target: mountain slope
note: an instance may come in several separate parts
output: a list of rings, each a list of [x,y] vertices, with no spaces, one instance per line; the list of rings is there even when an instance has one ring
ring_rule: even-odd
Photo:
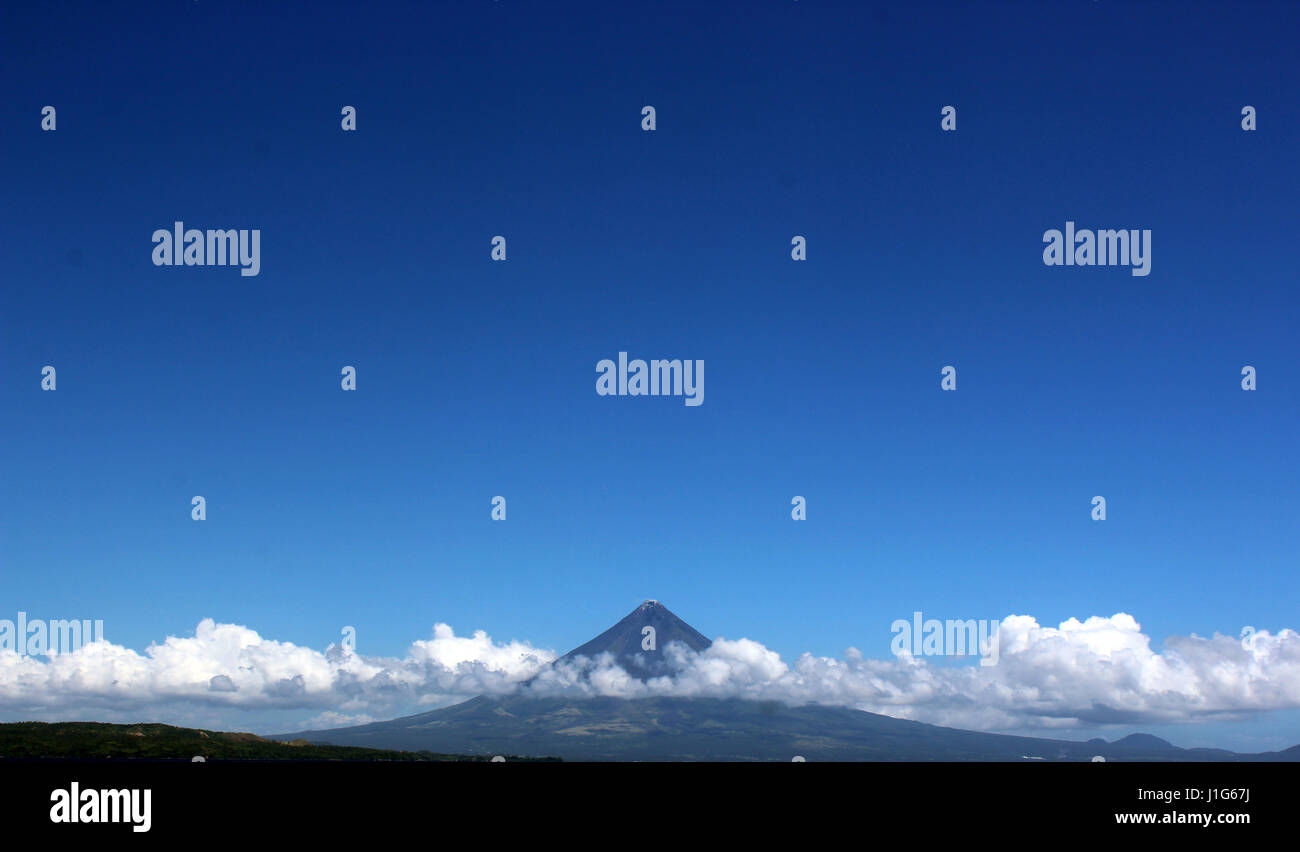
[[[290,734],[284,737],[365,747],[484,754],[556,755],[566,760],[667,761],[788,761],[798,754],[811,761],[1018,761],[1029,759],[1086,761],[1099,754],[1109,760],[1151,761],[1295,760],[1286,754],[1240,755],[1218,750],[1177,748],[1154,738],[1130,737],[1115,743],[1067,741],[998,735],[939,727],[846,708],[811,705],[797,707],[739,699],[689,698],[626,699],[603,697],[582,699],[481,696],[459,705],[399,719],[350,728]]]
[[[1182,750],[1152,735],[1135,734],[1111,744],[1099,739],[1080,742],[997,735],[939,727],[841,707],[810,705],[797,707],[740,699],[655,697],[643,699],[535,697],[527,693],[497,698],[482,696],[454,706],[389,721],[348,728],[287,734],[274,737],[364,747],[478,754],[554,755],[568,760],[669,761],[788,761],[798,754],[808,760],[941,761],[1090,760],[1098,754],[1109,760],[1169,761],[1296,760],[1297,750],[1261,755],[1239,755],[1216,749]],[[676,640],[699,652],[712,642],[658,602],[650,599],[605,632],[560,658],[557,663],[608,653],[623,667],[641,679],[668,672],[664,648]]]
[[[609,629],[560,658],[555,664],[567,663],[578,657],[596,658],[602,653],[611,653],[617,664],[636,676],[644,679],[669,673],[663,649],[671,642],[681,642],[694,651],[701,651],[711,646],[711,640],[679,618],[657,600],[647,600]]]

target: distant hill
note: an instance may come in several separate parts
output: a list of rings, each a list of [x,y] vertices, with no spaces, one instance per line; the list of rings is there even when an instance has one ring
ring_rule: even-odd
[[[232,733],[185,728],[151,723],[126,725],[80,722],[58,723],[22,722],[0,724],[0,759],[191,759],[199,755],[208,760],[242,760],[421,761],[488,760],[489,755],[472,756],[313,744],[304,740],[285,742],[268,739],[249,733]]]
[[[1148,734],[1135,733],[1114,741],[1113,746],[1120,748],[1151,750],[1164,750],[1177,748],[1170,743],[1158,737]]]
[[[798,754],[808,760],[853,761],[1015,761],[1034,759],[1085,761],[1099,755],[1109,760],[1154,761],[1300,760],[1300,746],[1281,752],[1249,756],[1216,749],[1180,749],[1152,735],[1134,734],[1112,743],[1099,739],[1083,742],[1008,736],[946,728],[840,707],[813,705],[791,707],[775,702],[709,698],[535,698],[525,692],[510,697],[479,697],[455,706],[388,721],[324,731],[307,731],[273,737],[370,748],[415,749],[485,755],[508,753],[559,756],[567,760],[636,761],[788,761]],[[664,647],[675,639],[698,651],[708,647],[711,641],[652,599],[595,638],[565,655],[558,662],[608,653],[627,671],[642,678],[665,671]]]

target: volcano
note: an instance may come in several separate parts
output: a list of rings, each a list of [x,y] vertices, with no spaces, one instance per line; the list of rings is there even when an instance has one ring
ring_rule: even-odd
[[[502,697],[480,696],[457,705],[397,719],[352,727],[274,735],[271,739],[410,751],[484,755],[515,755],[591,761],[791,761],[796,755],[807,760],[852,761],[980,761],[1067,760],[1192,761],[1300,761],[1300,745],[1278,753],[1240,754],[1218,749],[1181,749],[1153,736],[1134,734],[1111,743],[1097,738],[1086,742],[1000,735],[946,728],[843,707],[812,704],[794,707],[777,702],[732,698],[656,697],[629,699],[613,697],[538,697],[523,684],[518,693]],[[641,680],[670,672],[670,646],[677,642],[698,653],[710,647],[710,640],[655,600],[648,600],[609,629],[555,661],[554,666],[609,655],[620,666]]]
[[[703,651],[713,643],[708,638],[679,618],[657,600],[646,601],[605,632],[561,657],[553,665],[571,663],[582,657],[594,660],[604,653],[611,654],[615,663],[633,675],[643,680],[670,673],[664,650],[673,642],[680,642],[693,651]]]

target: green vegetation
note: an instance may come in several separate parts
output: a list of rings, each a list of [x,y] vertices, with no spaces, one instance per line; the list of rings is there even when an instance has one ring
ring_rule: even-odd
[[[55,723],[23,722],[0,724],[0,758],[41,759],[191,759],[199,754],[209,760],[380,761],[489,761],[490,755],[463,755],[316,744],[303,739],[286,742],[269,740],[250,733],[210,731],[147,723],[124,725],[82,722]],[[537,759],[507,756],[510,762]]]

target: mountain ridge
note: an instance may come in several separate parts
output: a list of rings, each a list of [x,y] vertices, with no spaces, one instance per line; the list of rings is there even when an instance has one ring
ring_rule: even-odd
[[[0,722],[0,760],[47,760],[192,761],[199,756],[202,760],[299,762],[306,761],[407,761],[411,762],[482,761],[484,756],[369,749],[275,739],[244,732],[231,732],[181,727],[159,723],[124,724],[93,722]]]
[[[953,729],[842,707],[812,704],[798,706],[736,698],[622,698],[603,696],[577,698],[477,697],[453,706],[388,721],[324,731],[307,731],[271,737],[365,747],[479,754],[503,753],[553,755],[568,761],[788,761],[797,756],[822,761],[1018,761],[1027,759],[1089,761],[1098,755],[1108,760],[1146,761],[1263,761],[1300,759],[1300,745],[1280,752],[1240,754],[1220,749],[1182,749],[1149,735],[1133,735],[1111,742],[1056,740]]]

